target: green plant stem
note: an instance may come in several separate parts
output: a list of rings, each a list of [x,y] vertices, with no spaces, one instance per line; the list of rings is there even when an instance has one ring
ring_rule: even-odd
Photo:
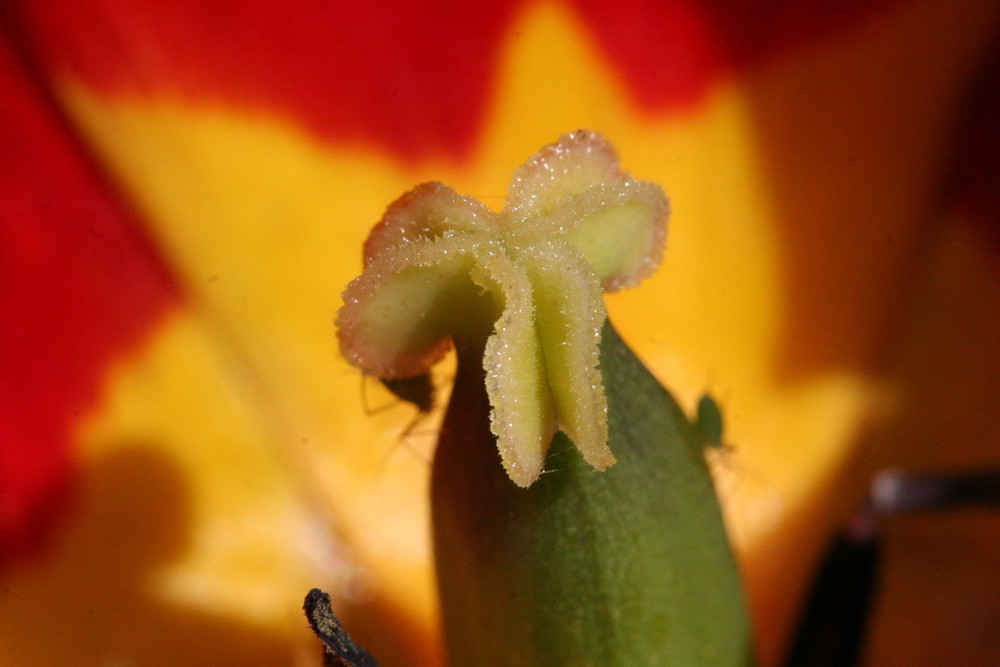
[[[603,331],[601,366],[609,403],[609,443],[619,462],[604,472],[593,471],[562,432],[553,439],[544,475],[528,489],[516,487],[503,471],[489,424],[489,408],[476,344],[459,350],[459,373],[444,422],[433,467],[432,490],[435,553],[448,652],[454,665],[658,665],[739,665],[751,662],[750,631],[740,582],[698,436],[676,403],[606,323]]]

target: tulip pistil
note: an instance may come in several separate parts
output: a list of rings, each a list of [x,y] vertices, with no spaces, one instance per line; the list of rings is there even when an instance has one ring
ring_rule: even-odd
[[[632,286],[650,274],[659,263],[665,242],[668,201],[659,185],[636,179],[621,170],[612,145],[597,133],[577,131],[540,150],[515,172],[503,210],[498,212],[437,182],[421,184],[392,203],[365,243],[365,271],[347,287],[337,320],[341,349],[346,358],[367,373],[386,379],[413,377],[426,372],[453,344],[481,355],[491,409],[490,422],[507,475],[520,486],[529,486],[540,476],[549,444],[558,429],[569,435],[589,465],[600,471],[616,462],[607,442],[607,401],[598,364],[601,333],[606,316],[602,291]]]

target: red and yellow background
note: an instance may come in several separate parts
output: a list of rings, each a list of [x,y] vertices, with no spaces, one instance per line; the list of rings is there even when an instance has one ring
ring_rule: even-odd
[[[499,208],[510,172],[539,147],[579,127],[601,131],[617,145],[627,170],[665,185],[674,209],[664,265],[653,279],[608,301],[617,327],[685,406],[709,389],[724,405],[734,454],[719,470],[721,493],[748,587],[763,665],[781,657],[807,580],[832,530],[859,500],[874,470],[888,466],[925,470],[979,469],[1000,464],[1000,244],[1000,7],[990,0],[849,2],[634,0],[352,3],[199,1],[37,0],[8,3],[0,12],[0,658],[2,664],[315,664],[317,648],[298,610],[305,591],[317,585],[333,592],[349,630],[387,664],[437,664],[442,660],[428,547],[426,494],[435,418],[402,434],[413,413],[339,359],[332,324],[342,288],[360,271],[362,241],[388,202],[419,181],[440,180]],[[930,664],[997,657],[1000,583],[988,563],[1000,555],[1000,516],[968,511],[948,516],[893,520],[887,527],[887,561],[872,632],[870,664]]]

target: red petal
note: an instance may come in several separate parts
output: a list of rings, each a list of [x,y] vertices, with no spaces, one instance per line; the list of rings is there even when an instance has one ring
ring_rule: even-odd
[[[71,436],[76,423],[98,397],[101,379],[111,360],[135,346],[171,302],[178,300],[176,289],[130,218],[106,187],[50,105],[44,91],[24,73],[28,70],[8,42],[0,39],[0,99],[4,100],[0,129],[0,554],[13,550],[41,534],[45,521],[72,468]]]
[[[105,90],[178,94],[200,100],[280,110],[298,119],[326,138],[380,147],[409,160],[448,153],[462,158],[472,151],[492,93],[498,53],[511,20],[527,3],[513,0],[464,3],[445,0],[403,0],[396,2],[327,2],[252,0],[20,0],[13,30],[29,37],[41,61],[56,71],[68,70]],[[639,104],[658,111],[696,104],[719,75],[872,14],[872,1],[784,0],[762,3],[757,0],[577,0],[574,4]]]

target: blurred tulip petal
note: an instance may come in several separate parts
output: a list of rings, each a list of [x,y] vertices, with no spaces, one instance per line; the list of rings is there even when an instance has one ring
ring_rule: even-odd
[[[536,147],[580,126],[599,130],[615,144],[632,174],[669,186],[674,214],[664,267],[638,289],[608,298],[610,317],[642,359],[688,408],[709,388],[723,409],[736,461],[719,471],[729,523],[747,578],[763,665],[775,662],[824,539],[860,496],[873,470],[889,463],[931,468],[1000,463],[990,409],[997,389],[996,248],[983,207],[945,202],[956,130],[1000,24],[1000,6],[991,0],[854,2],[536,1],[364,3],[110,0],[24,0],[0,10],[0,272],[0,545],[7,551],[0,575],[3,664],[81,663],[71,646],[86,649],[90,664],[139,660],[141,623],[160,623],[153,664],[238,661],[253,653],[277,663],[318,659],[298,607],[310,586],[328,589],[350,635],[389,665],[441,662],[427,531],[427,479],[434,420],[399,442],[412,408],[404,405],[366,415],[359,376],[337,354],[333,323],[343,286],[361,270],[361,244],[388,201],[422,181],[439,180],[499,210],[507,175]],[[880,620],[873,656],[910,656],[888,620]],[[60,636],[40,636],[37,620],[58,597],[68,621]],[[933,629],[906,616],[912,644],[935,641]],[[369,404],[388,403],[390,394],[369,383]],[[996,649],[997,636],[966,643]],[[971,184],[995,180],[958,174]]]
[[[0,129],[0,281],[0,442],[0,557],[41,537],[52,502],[63,495],[75,455],[69,443],[79,417],[99,399],[105,366],[133,349],[179,299],[178,290],[128,209],[101,176],[101,168],[95,165],[49,103],[48,93],[31,75],[22,56],[6,41],[0,41],[0,90],[4,114]]]

